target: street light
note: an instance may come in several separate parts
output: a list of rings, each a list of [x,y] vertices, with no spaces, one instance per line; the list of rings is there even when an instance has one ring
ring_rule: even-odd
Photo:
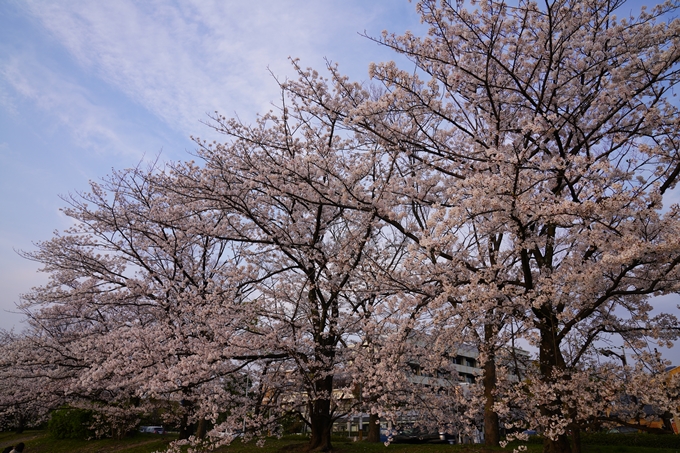
[[[621,346],[622,352],[622,354],[617,353],[609,349],[600,349],[599,352],[603,355],[607,357],[615,356],[619,358],[621,360],[624,367],[627,366],[627,362],[625,352],[625,350],[623,346]]]
[[[600,349],[599,352],[603,355],[607,357],[615,356],[620,359],[624,368],[623,372],[624,374],[624,385],[627,384],[628,378],[628,374],[626,370],[627,363],[624,346],[619,346],[622,350],[622,354],[617,353],[609,349]],[[631,401],[636,405],[638,401],[636,395],[630,395]]]

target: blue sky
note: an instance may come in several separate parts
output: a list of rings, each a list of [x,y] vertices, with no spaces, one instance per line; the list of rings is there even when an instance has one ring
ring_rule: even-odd
[[[404,0],[357,0],[304,2],[287,0],[229,1],[184,0],[170,1],[67,1],[12,0],[0,2],[0,213],[0,328],[19,327],[20,315],[11,313],[20,294],[45,281],[45,276],[37,273],[38,265],[20,258],[14,249],[31,250],[33,241],[49,239],[55,229],[63,230],[70,223],[58,210],[65,204],[58,196],[87,188],[88,180],[102,178],[114,168],[130,168],[161,153],[161,160],[183,160],[194,147],[189,135],[207,136],[211,131],[200,122],[215,110],[251,121],[257,113],[267,111],[279,93],[271,72],[280,78],[293,75],[288,57],[300,58],[303,65],[322,69],[326,58],[340,64],[342,70],[356,80],[366,80],[369,62],[394,58],[390,52],[358,34],[365,31],[376,36],[384,29],[402,31],[421,27],[414,5]]]
[[[12,312],[20,294],[45,281],[37,264],[20,258],[14,250],[32,250],[32,242],[51,238],[53,230],[69,227],[69,220],[58,211],[65,204],[58,196],[86,189],[88,180],[102,178],[114,168],[129,168],[160,153],[162,161],[185,159],[194,147],[189,135],[208,136],[211,131],[201,123],[207,112],[219,111],[228,116],[237,114],[246,121],[269,109],[279,92],[270,72],[281,78],[293,75],[287,57],[300,58],[302,65],[323,68],[325,58],[340,64],[341,70],[355,80],[366,80],[369,62],[395,59],[394,54],[358,34],[364,32],[376,36],[384,29],[400,33],[406,30],[423,32],[413,3],[403,0],[359,0],[327,1],[261,0],[255,1],[163,0],[67,1],[7,0],[0,3],[0,213],[0,328],[21,328],[21,316]],[[663,307],[674,311],[677,298],[664,298]],[[677,348],[668,356],[680,362]]]

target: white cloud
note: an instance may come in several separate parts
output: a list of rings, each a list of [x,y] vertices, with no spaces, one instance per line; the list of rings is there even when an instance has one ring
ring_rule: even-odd
[[[114,169],[134,165],[146,155],[150,159],[164,146],[163,158],[177,159],[183,147],[193,148],[182,138],[192,134],[206,136],[206,128],[198,122],[215,109],[228,116],[237,113],[246,121],[269,109],[271,100],[277,101],[279,91],[267,68],[282,78],[293,75],[287,57],[299,57],[304,66],[323,67],[323,56],[340,63],[343,71],[364,78],[368,63],[375,58],[376,45],[356,34],[366,29],[377,35],[385,25],[369,26],[374,20],[390,20],[415,8],[404,0],[348,0],[344,2],[279,0],[237,1],[181,0],[169,1],[14,0],[13,16],[0,16],[0,30],[9,30],[0,41],[0,108],[13,122],[2,139],[8,145],[1,145],[2,201],[6,222],[0,222],[2,238],[0,245],[0,309],[11,309],[19,294],[44,281],[45,275],[35,274],[36,264],[24,261],[15,254],[12,247],[31,249],[30,240],[49,237],[51,229],[68,227],[69,220],[55,210],[62,204],[55,194],[86,188],[88,179],[96,179]],[[12,325],[18,320],[0,313],[0,328]]]
[[[269,108],[269,102],[277,97],[277,89],[266,67],[278,74],[290,74],[287,56],[301,57],[304,64],[318,66],[331,47],[339,48],[362,27],[356,21],[368,19],[336,3],[330,3],[310,2],[303,7],[292,1],[227,2],[188,0],[172,5],[162,1],[140,2],[125,0],[110,2],[75,1],[69,2],[46,2],[26,0],[27,8],[82,66],[96,74],[173,126],[178,126],[186,133],[196,132],[197,120],[205,118],[205,113],[220,110],[229,115],[235,111],[246,116]]]
[[[13,57],[0,66],[0,78],[4,79],[5,84],[10,87],[25,100],[30,100],[41,110],[50,112],[60,126],[69,129],[79,146],[92,151],[121,153],[125,155],[135,156],[139,154],[135,147],[123,140],[112,126],[116,121],[111,111],[106,107],[97,105],[92,101],[89,93],[79,84],[74,81],[66,79],[52,71],[30,56],[26,55]]]

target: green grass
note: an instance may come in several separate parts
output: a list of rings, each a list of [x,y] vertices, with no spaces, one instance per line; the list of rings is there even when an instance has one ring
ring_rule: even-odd
[[[19,435],[12,433],[0,433],[0,451],[10,445],[15,445],[20,442],[24,442],[26,446],[24,453],[112,453],[116,452],[127,453],[148,453],[160,450],[164,450],[173,438],[149,434],[139,434],[133,437],[120,440],[109,439],[91,440],[55,439],[44,431],[27,431]]]
[[[392,444],[386,447],[383,443],[354,442],[349,439],[336,439],[332,441],[334,450],[340,453],[454,453],[477,453],[488,452],[489,448],[479,445],[463,445],[453,446],[446,444]],[[229,446],[216,450],[221,453],[291,453],[302,451],[307,444],[308,438],[296,436],[287,436],[281,439],[269,439],[261,451],[251,443],[245,444],[238,441]],[[530,446],[530,453],[539,452],[541,448],[531,448],[536,446]],[[500,452],[511,453],[512,449],[496,449]]]
[[[663,453],[680,453],[680,450],[673,448],[662,448],[642,447],[630,446],[610,445],[606,446],[602,445],[584,445],[582,447],[583,453]]]
[[[44,431],[28,431],[19,435],[12,433],[0,433],[0,450],[23,441],[26,445],[25,453],[148,453],[164,450],[175,437],[171,435],[138,434],[132,437],[121,440],[106,439],[98,440],[57,440]],[[511,453],[513,448],[499,449],[490,449],[480,445],[469,445],[425,444],[421,445],[407,444],[392,444],[386,447],[381,443],[373,444],[362,442],[353,442],[346,439],[338,438],[333,441],[334,450],[338,453],[489,453]],[[215,450],[220,453],[295,453],[304,449],[307,439],[299,436],[287,436],[281,439],[268,439],[263,448],[259,448],[252,442],[245,444],[237,440],[232,445]],[[677,448],[657,448],[614,445],[583,445],[583,453],[680,453]],[[540,453],[543,449],[541,444],[528,444],[528,453]]]

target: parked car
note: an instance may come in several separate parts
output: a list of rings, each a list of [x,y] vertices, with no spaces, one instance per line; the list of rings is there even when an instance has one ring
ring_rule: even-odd
[[[236,439],[234,438],[237,438],[244,437],[244,433],[242,430],[232,431],[229,430],[227,431],[218,432],[217,434],[219,437]]]
[[[143,433],[161,434],[165,434],[165,430],[164,430],[163,426],[140,426],[140,427],[139,431]]]
[[[607,433],[612,434],[624,434],[635,433],[639,432],[639,430],[635,428],[626,426],[620,426],[608,430]]]
[[[455,437],[447,433],[430,433],[417,428],[407,428],[398,431],[392,430],[391,432],[381,430],[381,441],[387,441],[387,440],[391,434],[391,443],[419,444],[426,443],[452,443],[449,441],[455,441]]]

